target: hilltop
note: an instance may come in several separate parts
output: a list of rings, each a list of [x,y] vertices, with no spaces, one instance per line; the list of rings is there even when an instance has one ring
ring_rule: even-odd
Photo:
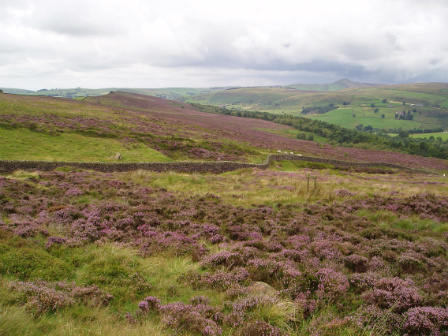
[[[375,84],[355,82],[345,78],[330,84],[296,84],[288,85],[285,87],[293,88],[297,90],[304,91],[334,91],[341,90],[349,88],[362,88],[378,86],[382,84]]]

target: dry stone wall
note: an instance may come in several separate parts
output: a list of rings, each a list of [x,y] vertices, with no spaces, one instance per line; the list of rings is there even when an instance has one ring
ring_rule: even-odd
[[[194,173],[192,172],[206,173],[204,172],[219,173],[226,172],[244,168],[255,168],[266,169],[272,161],[276,161],[289,160],[314,162],[330,164],[337,166],[368,168],[384,167],[412,171],[418,171],[413,169],[392,164],[384,163],[368,163],[350,162],[289,154],[273,154],[268,156],[267,160],[262,164],[254,164],[238,162],[224,161],[186,162],[154,163],[106,163],[84,162],[65,162],[43,161],[22,161],[0,160],[0,173],[10,173],[16,170],[27,170],[50,171],[60,167],[67,166],[77,168],[93,170],[104,172],[119,172],[139,170],[139,169],[160,172],[172,171]]]

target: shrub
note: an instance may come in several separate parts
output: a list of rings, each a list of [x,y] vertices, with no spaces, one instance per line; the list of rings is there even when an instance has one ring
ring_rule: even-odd
[[[355,254],[353,254],[345,258],[345,263],[346,267],[347,267],[353,271],[356,272],[362,273],[367,271],[367,266],[368,260],[366,257]]]
[[[397,261],[400,271],[411,274],[414,273],[421,271],[425,269],[425,267],[424,263],[420,260],[418,255],[414,253],[404,253],[399,256]]]
[[[349,287],[349,283],[347,277],[342,273],[329,268],[324,268],[316,272],[315,276],[319,281],[317,293],[318,297],[330,300],[330,301],[335,299],[346,293]]]
[[[252,322],[248,322],[242,327],[241,331],[241,335],[248,336],[282,336],[286,335],[286,332],[278,328],[273,326],[266,322],[262,321],[250,321]]]
[[[229,268],[230,269],[234,268],[236,266],[242,266],[243,262],[242,258],[241,258],[240,254],[232,252],[226,251],[222,251],[210,256],[206,259],[203,261],[203,265],[206,266],[216,267],[217,266],[225,266]]]
[[[76,302],[82,303],[95,307],[106,306],[114,297],[108,293],[104,292],[94,285],[82,287],[75,286],[75,283],[67,283],[63,282],[51,283],[43,281],[29,282],[13,281],[9,283],[9,288],[14,291],[25,295],[23,299],[26,303],[27,308],[33,311],[38,316],[48,312],[55,312],[68,306],[72,305]]]
[[[408,310],[404,315],[404,319],[403,330],[409,335],[434,335],[432,336],[447,334],[448,332],[448,308],[428,307],[416,307]]]
[[[372,291],[364,293],[362,297],[366,300],[377,305],[378,307],[400,313],[410,308],[418,306],[422,299],[412,280],[406,280],[396,277],[394,278],[383,278],[376,282]]]
[[[176,302],[164,305],[160,304],[160,300],[158,298],[151,296],[140,302],[138,306],[140,310],[137,312],[137,316],[145,315],[150,312],[156,312],[160,314],[163,322],[168,326],[176,330],[177,333],[192,332],[210,336],[221,335],[222,331],[217,322],[222,322],[223,316],[220,310],[203,302],[208,301],[208,298],[202,297],[197,297],[192,300],[196,303],[191,305],[180,302]],[[128,320],[133,321],[132,316],[128,315]]]

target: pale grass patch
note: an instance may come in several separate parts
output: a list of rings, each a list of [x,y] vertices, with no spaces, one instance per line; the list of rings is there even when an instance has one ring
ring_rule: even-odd
[[[127,320],[119,321],[112,315],[108,316],[104,316],[104,319],[93,322],[81,323],[76,320],[70,320],[65,323],[60,325],[51,335],[84,336],[98,335],[117,336],[135,336],[144,335],[165,336],[171,334],[164,331],[164,325],[159,321],[146,320],[141,323],[135,324],[130,324]]]
[[[36,319],[22,307],[12,306],[1,306],[0,313],[0,335],[18,335],[29,336],[40,335],[63,336],[91,336],[95,335],[120,336],[135,336],[144,335],[165,336],[171,334],[164,331],[162,322],[155,320],[146,320],[141,323],[135,324],[131,324],[124,318],[124,314],[117,315],[107,311],[96,309],[85,309],[83,318],[77,318],[70,313],[70,309]]]
[[[36,172],[31,172],[23,170],[17,170],[12,173],[6,176],[6,178],[18,180],[26,180],[32,178],[40,179],[38,178],[40,178],[39,174]]]
[[[138,170],[130,172],[127,173],[128,177],[137,183],[146,183],[150,182],[152,177],[153,177],[153,172],[151,172],[147,170],[142,169],[138,169]]]
[[[212,193],[222,198],[225,203],[237,206],[250,207],[254,204],[260,204],[272,206],[279,203],[285,204],[321,201],[330,203],[345,199],[337,196],[336,191],[340,189],[345,189],[357,194],[356,198],[374,195],[389,197],[393,193],[405,197],[421,193],[432,193],[438,195],[448,195],[448,180],[441,177],[415,174],[411,175],[402,173],[389,175],[360,173],[340,174],[326,170],[301,170],[285,172],[264,173],[256,169],[243,169],[235,172],[220,174],[192,174],[171,172],[159,173],[140,171],[129,173],[124,173],[127,178],[143,185],[165,189],[187,195],[204,195],[208,193]],[[311,175],[308,184],[306,175]],[[314,176],[318,178],[314,187]],[[429,183],[423,185],[424,181]]]
[[[289,321],[297,321],[301,316],[297,310],[297,306],[290,300],[280,300],[273,304],[261,305],[256,313],[262,319],[272,324],[284,329],[289,329],[290,326],[288,324]]]
[[[161,274],[173,276],[180,275],[192,270],[198,269],[198,265],[192,261],[190,257],[186,257],[182,256],[174,257],[165,254],[161,254],[156,256],[152,256],[141,259],[141,268],[145,273],[153,275],[156,274]]]

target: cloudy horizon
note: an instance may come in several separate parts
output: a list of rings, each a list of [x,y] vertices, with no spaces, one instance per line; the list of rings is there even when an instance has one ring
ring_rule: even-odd
[[[144,88],[282,85],[301,83],[329,83],[345,78],[366,83],[447,82],[448,68],[448,41],[445,36],[448,26],[448,0],[366,0],[362,1],[342,0],[337,2],[329,0],[303,1],[276,1],[254,0],[216,2],[201,0],[161,0],[96,1],[76,0],[0,0],[0,87],[29,89],[82,87],[91,88],[122,87]]]

